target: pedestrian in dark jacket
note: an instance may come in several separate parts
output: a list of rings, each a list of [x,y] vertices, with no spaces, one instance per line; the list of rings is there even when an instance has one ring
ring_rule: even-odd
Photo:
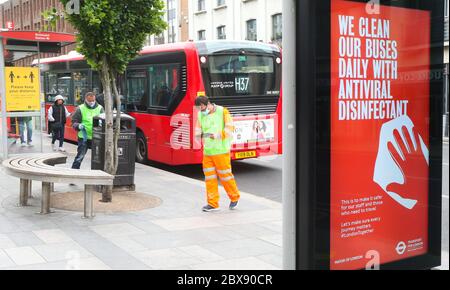
[[[67,109],[64,105],[64,97],[58,94],[55,98],[54,105],[51,106],[48,111],[48,117],[49,123],[51,127],[52,137],[52,146],[54,151],[58,151],[65,152],[63,145],[64,142],[65,126],[67,118],[69,118],[71,114],[69,113]],[[59,143],[59,148],[55,144],[58,139]]]

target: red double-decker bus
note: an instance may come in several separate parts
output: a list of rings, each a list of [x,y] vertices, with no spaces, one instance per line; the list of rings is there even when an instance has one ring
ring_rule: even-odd
[[[193,129],[198,114],[194,109],[194,101],[198,95],[206,94],[215,104],[228,108],[233,116],[235,128],[232,156],[234,160],[281,154],[282,145],[281,140],[281,104],[282,100],[281,79],[282,63],[280,50],[277,46],[255,42],[219,41],[202,41],[145,47],[135,59],[128,66],[125,74],[118,79],[119,92],[123,97],[123,106],[122,110],[135,118],[137,127],[136,161],[143,163],[149,160],[172,165],[199,164],[202,160],[202,147],[195,141]],[[66,105],[71,113],[83,102],[83,97],[86,92],[93,91],[101,96],[102,88],[98,73],[91,70],[82,55],[72,52],[67,55],[41,60],[41,70],[47,104],[46,109],[51,105],[55,96],[61,94],[67,99]],[[66,125],[66,139],[76,141],[77,136],[69,121]]]

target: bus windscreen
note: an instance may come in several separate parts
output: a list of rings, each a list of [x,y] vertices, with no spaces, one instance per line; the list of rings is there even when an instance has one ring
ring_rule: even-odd
[[[214,55],[208,57],[207,63],[203,67],[203,74],[205,82],[205,88],[209,96],[216,97],[251,96],[270,96],[279,95],[280,91],[280,84],[277,75],[282,72],[276,67],[274,56],[254,55]]]

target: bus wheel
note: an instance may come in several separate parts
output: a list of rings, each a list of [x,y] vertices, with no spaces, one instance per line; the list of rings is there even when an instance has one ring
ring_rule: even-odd
[[[148,154],[147,147],[147,141],[143,133],[141,132],[137,132],[136,152],[136,162],[143,164],[144,164],[147,162],[148,158],[147,159]]]

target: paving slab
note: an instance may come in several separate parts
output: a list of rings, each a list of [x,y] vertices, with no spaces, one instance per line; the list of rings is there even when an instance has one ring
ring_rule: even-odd
[[[94,270],[113,269],[165,269],[169,270],[216,269],[228,270],[237,269],[280,269],[282,257],[280,238],[282,227],[281,204],[243,192],[238,209],[234,211],[228,210],[229,201],[224,189],[220,188],[222,210],[216,213],[205,213],[201,210],[205,203],[205,187],[203,182],[181,176],[152,167],[136,164],[135,182],[138,191],[161,199],[161,204],[154,208],[124,212],[113,212],[97,213],[94,219],[81,219],[82,212],[57,209],[51,215],[39,215],[41,196],[40,182],[33,182],[33,196],[27,207],[18,207],[19,179],[3,174],[4,169],[0,167],[0,269],[90,269]],[[55,184],[55,194],[80,191],[82,187],[63,184]],[[68,163],[59,167],[70,167],[76,152],[76,145],[66,144]],[[81,168],[90,169],[90,151]],[[51,148],[45,145],[46,152],[51,152]]]

